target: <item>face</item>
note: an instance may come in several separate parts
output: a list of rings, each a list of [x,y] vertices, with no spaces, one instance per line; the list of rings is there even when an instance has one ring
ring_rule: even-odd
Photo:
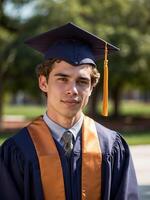
[[[61,117],[65,118],[69,118],[78,117],[81,115],[83,109],[87,103],[92,90],[91,83],[91,66],[86,64],[87,65],[74,66],[64,61],[60,61],[59,63],[55,62],[52,70],[49,75],[48,82],[47,81],[45,77],[46,76],[40,76],[39,79],[39,84],[40,88],[42,91],[47,93],[47,111],[49,116],[50,116],[57,121],[57,119]]]

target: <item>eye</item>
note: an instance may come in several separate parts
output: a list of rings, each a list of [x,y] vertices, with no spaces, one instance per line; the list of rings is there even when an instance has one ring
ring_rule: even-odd
[[[77,83],[84,86],[89,85],[89,80],[83,79],[79,80],[78,79]]]
[[[61,82],[67,82],[69,80],[65,77],[59,77],[57,80]]]

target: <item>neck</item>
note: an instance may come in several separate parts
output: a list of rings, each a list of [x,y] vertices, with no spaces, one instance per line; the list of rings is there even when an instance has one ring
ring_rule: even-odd
[[[81,117],[81,113],[77,114],[77,115],[72,117],[60,116],[52,115],[48,110],[47,113],[48,117],[56,123],[63,127],[64,128],[68,129],[72,127],[80,118]]]

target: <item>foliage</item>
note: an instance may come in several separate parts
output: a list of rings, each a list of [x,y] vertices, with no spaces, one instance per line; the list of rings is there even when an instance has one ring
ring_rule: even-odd
[[[1,25],[0,30],[0,79],[3,84],[3,90],[11,92],[14,94],[18,91],[22,90],[40,98],[39,92],[34,72],[36,64],[42,61],[42,57],[36,52],[26,47],[22,42],[27,38],[56,26],[61,25],[69,21],[73,22],[89,31],[94,33],[113,44],[120,47],[120,53],[109,58],[110,84],[110,93],[116,107],[114,112],[118,113],[118,107],[120,100],[121,93],[126,86],[139,88],[148,92],[150,83],[149,75],[150,69],[150,61],[149,57],[150,51],[150,25],[149,27],[150,17],[149,13],[150,7],[149,0],[125,0],[127,1],[117,0],[112,1],[110,0],[95,0],[91,1],[83,0],[53,0],[49,1],[45,0],[37,0],[36,2],[33,0],[3,0],[0,7],[1,12],[0,17],[0,21]],[[35,2],[35,8],[31,16],[25,19],[20,14],[12,17],[11,14],[6,13],[6,4],[10,3],[14,5],[14,9],[22,9],[24,6]],[[98,105],[100,86],[99,85],[92,97],[91,104],[92,102],[91,111],[94,112],[93,107],[96,113],[96,100]],[[102,75],[103,70],[101,66],[100,71]],[[102,61],[98,65],[103,66]],[[102,81],[101,79],[100,85],[102,85]]]

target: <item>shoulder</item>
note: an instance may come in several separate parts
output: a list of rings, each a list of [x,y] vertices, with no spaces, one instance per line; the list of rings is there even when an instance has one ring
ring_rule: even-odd
[[[9,157],[9,158],[13,156],[14,158],[15,156],[21,158],[21,160],[26,161],[36,160],[36,154],[35,149],[27,129],[26,127],[22,129],[18,132],[18,133],[9,138],[2,144],[0,152],[2,158],[3,157]]]
[[[100,144],[102,151],[103,154],[107,154],[111,155],[117,152],[121,152],[127,154],[129,154],[129,149],[128,145],[124,139],[120,134],[120,133],[117,132],[108,128],[107,128],[100,124],[96,122],[95,123],[96,127],[100,143]]]

